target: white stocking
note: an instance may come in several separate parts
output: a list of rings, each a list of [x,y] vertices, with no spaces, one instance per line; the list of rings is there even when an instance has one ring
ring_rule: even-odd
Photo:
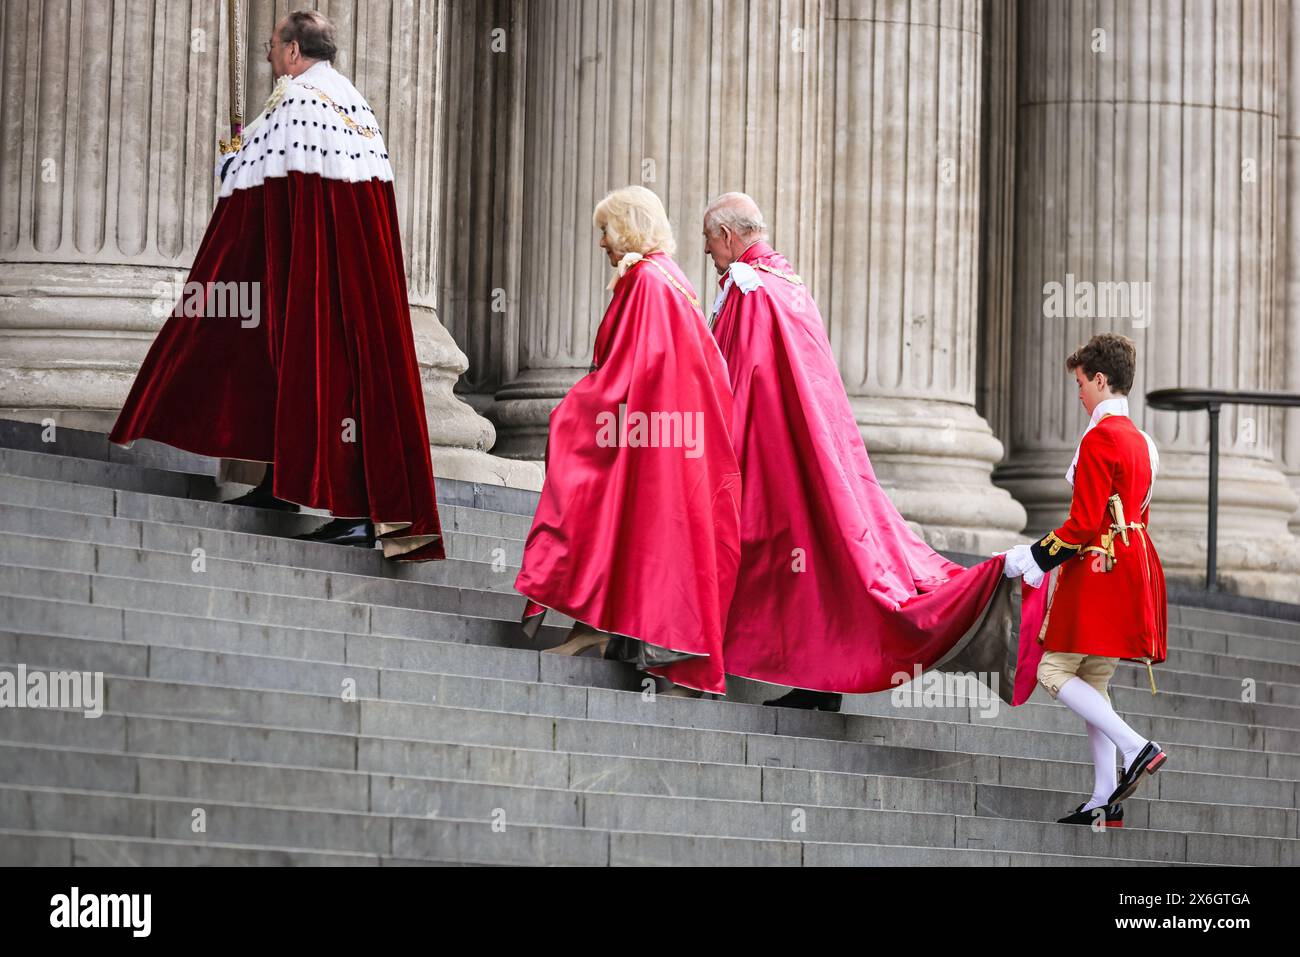
[[[1095,772],[1095,781],[1092,796],[1082,809],[1085,811],[1104,806],[1117,787],[1116,749],[1114,743],[1092,723],[1086,724]]]
[[[1058,692],[1057,699],[1089,724],[1096,727],[1121,750],[1126,770],[1148,742],[1124,722],[1106,699],[1086,682],[1076,676],[1066,680]]]

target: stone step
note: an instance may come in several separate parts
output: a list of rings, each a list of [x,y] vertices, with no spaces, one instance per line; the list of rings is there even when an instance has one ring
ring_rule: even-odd
[[[96,503],[104,512],[139,513],[148,520],[151,547],[177,546],[193,542],[184,531],[164,524],[177,521],[196,522],[200,528],[208,525],[250,527],[266,532],[266,524],[282,523],[276,534],[291,534],[313,527],[319,519],[222,506],[211,503],[117,493],[117,501]],[[443,563],[406,564],[385,562],[378,552],[297,542],[268,535],[255,535],[243,551],[240,542],[216,539],[201,544],[219,555],[253,554],[265,561],[294,568],[339,567],[354,574],[434,580],[447,573],[438,570]],[[1287,670],[1300,676],[1300,645],[1285,639],[1265,639],[1197,628],[1191,625],[1171,625],[1171,634],[1187,636],[1179,645],[1180,650],[1200,650],[1249,659],[1273,659],[1292,666]],[[522,554],[522,543],[493,537],[494,514],[469,510],[462,512],[452,511],[448,525],[453,555],[457,554],[456,533],[451,530],[453,522],[462,522],[476,538],[465,545],[473,560],[505,561],[509,571],[492,572],[490,578],[504,595],[513,581],[516,556]],[[51,504],[49,489],[57,484],[0,475],[0,502]],[[19,530],[34,533],[30,518],[15,512],[14,523],[26,522]],[[1243,676],[1260,680],[1260,673],[1240,665],[1232,671]],[[75,496],[81,494],[83,486],[63,486]],[[15,490],[9,483],[26,482],[26,487]],[[567,619],[555,615],[551,619],[567,626]],[[1176,615],[1171,605],[1171,619]]]
[[[29,455],[0,449],[0,503],[103,516],[110,516],[186,526],[286,538],[315,529],[324,521],[317,513],[289,513],[233,506],[215,501],[109,488],[25,474],[51,471],[46,460],[36,455],[12,468],[4,466],[6,456]],[[506,548],[512,542],[521,547],[529,524],[520,525],[521,516],[458,505],[444,505],[438,509],[444,532],[449,538],[459,532],[490,537]],[[55,460],[58,465],[77,460]],[[365,551],[353,549],[360,556]]]
[[[273,848],[139,838],[107,837],[90,834],[49,834],[0,830],[0,866],[225,866],[442,866],[462,864],[458,861],[415,860],[363,854],[323,853],[290,848]],[[949,848],[892,847],[881,845],[840,845],[803,842],[799,862],[782,857],[773,863],[791,866],[1131,866],[1194,866],[1107,858]],[[738,866],[758,862],[743,842],[647,834],[611,834],[608,864],[626,866],[683,866],[688,862],[700,866]],[[453,827],[449,847],[466,843]],[[528,863],[493,860],[492,864]]]
[[[539,642],[520,642],[515,624],[482,619],[463,619],[463,641],[454,642],[378,635],[363,636],[281,626],[268,626],[156,612],[127,611],[52,600],[6,596],[7,624],[32,636],[75,637],[86,635],[109,642],[136,641],[207,650],[329,662],[355,661],[380,667],[408,668],[443,673],[585,684],[637,691],[641,682],[625,667],[587,655],[576,657],[537,655],[536,650],[561,640],[563,630],[545,628]],[[1186,694],[1229,699],[1241,686],[1239,680],[1162,668],[1160,680],[1163,694]],[[1138,692],[1132,700],[1139,704],[1148,699],[1145,667],[1125,662],[1118,668],[1112,685],[1118,697]],[[729,680],[729,699],[758,703],[780,692],[771,686],[734,677]],[[1256,686],[1260,701],[1270,702],[1297,687],[1267,681]],[[869,696],[847,696],[844,709],[857,713]],[[1032,703],[1046,704],[1049,699],[1040,692]],[[526,647],[502,647],[514,641]]]
[[[802,860],[802,842],[879,843],[913,847],[988,849],[1178,863],[1295,864],[1296,839],[1132,829],[1065,828],[1055,824],[925,812],[748,803],[693,798],[559,792],[565,800],[557,804],[533,796],[516,807],[493,805],[491,787],[467,785],[459,789],[480,812],[469,819],[442,813],[437,806],[449,795],[431,786],[416,807],[423,813],[338,811],[205,800],[199,807],[193,799],[0,785],[0,828],[36,831],[70,831],[177,840],[192,839],[196,811],[201,808],[206,834],[223,843],[264,845],[439,860],[448,857],[446,845],[453,826],[479,826],[474,841],[456,847],[451,859],[510,863],[598,865],[607,863],[611,833],[641,833],[742,841],[767,864],[789,856],[792,863]],[[531,822],[529,816],[563,818],[565,823]]]
[[[123,609],[63,601],[0,595],[6,615],[4,625],[36,638],[80,637],[111,645],[123,642],[151,643],[215,651],[337,663],[350,661],[382,667],[418,667],[449,674],[479,674],[483,676],[633,688],[640,685],[627,680],[628,672],[615,663],[589,657],[538,655],[535,647],[506,647],[508,641],[519,641],[519,629],[514,623],[472,618],[446,618],[448,630],[440,630],[446,641],[325,631],[286,626],[257,625],[238,621]],[[557,641],[562,631],[553,631]]]
[[[157,611],[187,610],[191,618],[216,615],[222,607],[233,621],[261,620],[276,628],[304,620],[319,630],[357,634],[421,634],[440,642],[485,641],[519,645],[527,642],[517,628],[501,622],[495,626],[477,618],[318,599],[306,599],[143,581],[129,578],[0,566],[0,587],[13,629],[42,633],[60,633],[126,640],[142,637],[127,625],[128,616],[140,615],[132,609],[162,605]],[[1293,731],[1296,721],[1295,709],[1281,705],[1251,703],[1169,692],[1153,697],[1136,686],[1116,687],[1116,702],[1127,715],[1146,717],[1148,733],[1171,744],[1201,734],[1213,746],[1257,748],[1300,755],[1300,732]],[[1071,723],[1062,710],[1049,706],[1051,718],[1034,703],[1015,709],[1001,709],[992,723],[1022,723],[1031,714],[1044,728],[1057,729]],[[871,715],[900,717],[888,694],[851,697],[851,708]],[[928,715],[970,722],[971,708],[963,706],[950,716],[943,709],[923,708]],[[106,620],[94,623],[93,605],[109,605],[120,610],[120,619],[109,610]],[[242,650],[241,629],[226,627],[223,633]],[[33,604],[30,594],[44,594],[59,601]],[[392,623],[416,621],[417,629],[408,633]],[[1201,722],[1194,732],[1182,727],[1189,721]],[[48,620],[50,613],[65,619],[61,626]],[[299,653],[272,654],[275,658],[299,658]],[[548,631],[546,641],[559,640],[559,631]],[[327,651],[321,656],[328,661],[338,656]],[[221,628],[194,623],[195,628]]]
[[[350,661],[366,665],[440,673],[586,684],[639,691],[640,679],[630,668],[590,656],[568,657],[535,654],[546,642],[521,642],[513,625],[481,619],[464,619],[465,643],[381,635],[350,635],[281,626],[246,626],[239,623],[156,612],[128,612],[108,622],[93,622],[97,608],[73,603],[10,596],[7,601],[12,618],[11,627],[23,626],[25,635],[75,638],[85,634],[109,643],[138,642],[222,652],[336,663]],[[1175,690],[1175,685],[1221,681],[1213,677],[1163,669],[1161,695],[1149,695],[1145,667],[1125,661],[1117,670],[1112,690],[1122,712],[1196,719],[1217,709],[1227,713],[1212,720],[1262,724],[1265,717],[1280,719],[1276,730],[1288,730],[1295,713],[1287,709],[1249,711],[1239,700],[1221,700],[1218,687],[1184,692]],[[758,704],[778,692],[769,685],[733,677],[729,681],[728,699]],[[843,708],[850,713],[886,713],[894,708],[887,693],[846,697]],[[1029,714],[1052,701],[1042,692],[1015,714]],[[1272,682],[1256,686],[1264,703],[1280,688]],[[476,644],[505,644],[514,641],[526,647],[472,647]],[[558,640],[563,631],[551,631],[552,640]],[[1227,678],[1229,691],[1240,686]],[[345,658],[344,644],[352,646]]]
[[[281,625],[277,626],[151,611],[143,611],[10,595],[5,600],[9,628],[39,634],[95,637],[110,640],[163,641],[174,645],[286,657],[299,657],[325,661],[342,661],[343,633]],[[443,617],[444,625],[429,634],[427,638],[534,649],[553,646],[563,639],[564,629],[544,626],[537,642],[524,641],[515,622]],[[1175,672],[1162,667],[1160,682],[1167,692],[1178,690],[1165,684],[1169,675],[1226,682],[1229,690],[1242,687],[1240,678],[1205,673],[1238,670],[1271,675],[1276,679],[1293,677],[1284,665],[1206,653],[1178,651],[1177,661],[1202,671]],[[600,676],[624,671],[590,656],[564,660],[584,669],[582,682],[629,688],[626,680],[609,685]],[[732,678],[729,693],[740,700],[759,701],[778,693],[771,686]],[[1122,662],[1116,674],[1116,687],[1143,691],[1148,683],[1144,667]],[[1266,702],[1280,683],[1276,680],[1255,685],[1260,700]],[[405,654],[432,642],[425,638],[411,639]],[[852,711],[862,696],[848,696],[844,706]],[[558,660],[550,656],[543,656],[542,662]],[[437,648],[418,654],[438,654]],[[1216,689],[1210,689],[1210,697],[1219,697]]]
[[[206,584],[243,591],[275,594],[287,597],[330,598],[346,601],[361,601],[420,609],[439,609],[439,592],[454,590],[483,593],[498,601],[503,595],[514,607],[517,621],[525,600],[512,588],[517,570],[457,559],[426,563],[433,568],[420,570],[420,578],[404,578],[401,565],[384,577],[257,562],[252,556],[244,559],[220,558],[204,551],[198,571],[192,550],[176,551],[75,541],[9,531],[2,524],[6,515],[0,510],[0,564],[73,572],[89,572],[163,583]]]
[[[778,768],[731,768],[736,774],[713,773],[702,779],[672,760],[616,759],[596,767],[570,767],[551,785],[529,780],[483,781],[459,766],[454,777],[222,761],[0,743],[0,781],[18,785],[353,811],[426,813],[433,793],[438,795],[438,816],[476,816],[486,807],[521,808],[541,802],[565,824],[580,804],[571,799],[588,792],[650,796],[701,797],[738,802],[906,810],[1052,822],[1069,808],[1059,791],[992,784],[884,775],[857,775]],[[1126,825],[1168,830],[1296,838],[1300,812],[1294,809],[1201,804],[1144,798],[1126,803]],[[470,784],[489,785],[488,791],[457,789]]]
[[[170,867],[189,866],[200,867],[377,866],[399,863],[384,860],[375,855],[315,852],[289,848],[253,847],[144,838],[124,838],[74,832],[48,833],[0,829],[0,867]]]
[[[1192,652],[1184,647],[1175,647],[1168,662],[1156,668],[1156,679],[1160,694],[1175,693],[1199,695],[1239,702],[1247,688],[1244,678],[1215,674],[1216,658],[1238,662],[1256,662],[1253,667],[1265,678],[1250,677],[1250,689],[1256,701],[1300,708],[1300,685],[1278,679],[1293,676],[1274,662],[1265,663],[1250,659]],[[1112,680],[1112,688],[1119,687],[1149,690],[1146,667],[1130,662],[1121,662]]]
[[[1187,648],[1262,659],[1273,659],[1300,666],[1300,644],[1285,636],[1292,635],[1291,623],[1209,611],[1202,609],[1174,609],[1170,607],[1171,631],[1188,635]],[[160,522],[196,522],[201,528],[212,523],[224,528],[232,525],[274,535],[296,534],[318,525],[318,518],[227,507],[215,503],[172,498],[157,495],[137,496],[121,491],[116,502],[89,503],[96,508]],[[524,517],[450,508],[444,522],[450,536],[458,526],[486,539],[501,533],[501,523]],[[304,543],[262,546],[264,556],[278,555],[296,568],[302,564],[294,551],[283,551],[286,545],[306,548],[316,553],[355,552],[362,559],[383,561],[377,554],[367,556],[362,550],[335,548]],[[0,501],[52,504],[47,490],[41,489],[51,483],[32,481],[28,490],[5,490],[3,483],[12,479],[0,475]],[[0,449],[0,472],[6,455],[26,456],[24,467],[41,474],[57,470],[50,465],[66,466],[79,460]],[[509,562],[523,550],[517,539],[473,542],[475,554]],[[1196,626],[1205,625],[1216,629],[1233,624],[1268,622],[1281,626],[1282,636],[1273,639]],[[62,503],[73,506],[82,489],[94,486],[76,486],[64,492],[75,500]],[[159,533],[175,542],[182,532]],[[527,530],[527,521],[512,533],[522,536]],[[1185,611],[1189,623],[1177,623]],[[499,576],[513,580],[513,565],[512,573]],[[438,576],[437,570],[422,574]],[[424,568],[442,563],[425,563]]]
[[[631,670],[617,664],[502,649],[488,656],[466,645],[416,641],[428,649],[411,649],[407,640],[373,636],[367,642],[360,636],[346,636],[354,652],[345,662],[213,651],[173,645],[169,636],[155,644],[0,632],[0,660],[25,663],[29,668],[67,669],[235,687],[336,694],[351,680],[359,696],[411,702],[435,701],[453,706],[488,707],[572,717],[586,717],[591,709],[587,686],[596,683],[607,689],[636,690],[638,678]],[[1300,732],[1235,722],[1199,720],[1183,715],[1142,714],[1139,707],[1124,707],[1126,695],[1145,707],[1173,699],[1175,707],[1189,712],[1188,696],[1151,697],[1140,689],[1114,689],[1121,711],[1133,721],[1144,721],[1145,732],[1171,748],[1184,742],[1229,749],[1300,756]],[[923,720],[1068,733],[1077,732],[1077,722],[1062,706],[1044,701],[1010,709],[1000,703],[997,714],[987,714],[978,700],[947,707],[901,708],[886,694],[854,697],[842,718],[857,715],[887,720]],[[735,696],[728,702],[678,702],[666,697],[664,703],[699,710],[711,708],[738,721],[734,729],[771,733],[781,711],[740,703]],[[516,670],[514,679],[501,674],[502,665]],[[547,681],[540,672],[547,666],[557,681]],[[596,682],[589,680],[598,669],[590,666],[604,666]],[[1291,763],[1285,761],[1272,768],[1279,773]],[[737,702],[740,710],[724,707]]]
[[[0,448],[0,473],[45,478],[85,485],[154,492],[163,497],[185,497],[209,501],[216,493],[210,476],[189,474],[122,462],[93,461],[51,451],[25,451],[11,446]],[[1171,627],[1187,625],[1228,634],[1268,637],[1300,642],[1300,621],[1291,621],[1202,608],[1187,608],[1176,611],[1171,607],[1169,619]],[[448,483],[457,493],[448,499],[464,503],[467,494],[479,497],[468,499],[475,505],[486,506],[507,523],[500,528],[517,541],[526,537],[537,493],[498,487]],[[287,526],[270,526],[274,534],[289,534],[304,530],[301,516],[288,516],[272,513],[267,518],[273,523],[280,520],[294,523]],[[502,495],[509,499],[510,514],[500,512]],[[40,442],[26,442],[30,448],[45,448]],[[461,493],[461,486],[468,486],[468,493]],[[76,463],[84,463],[85,469],[79,469]]]
[[[112,445],[102,433],[60,428],[55,442],[43,442],[40,427],[30,423],[0,419],[0,456],[8,451],[36,453],[46,457],[56,456],[102,464],[114,464],[153,476],[168,487],[168,494],[174,494],[176,475],[187,475],[199,479],[204,486],[216,475],[217,460],[188,453],[144,440],[127,449]],[[438,501],[531,516],[538,497],[538,492],[445,480],[438,480]],[[1300,640],[1300,620],[1268,618],[1228,611],[1190,608],[1187,623],[1210,622],[1205,626],[1233,632]],[[1179,613],[1170,611],[1170,624],[1185,622]],[[124,475],[129,473],[107,472],[98,476]]]
[[[172,646],[337,662],[357,659],[358,647],[390,648],[394,657],[379,658],[363,651],[362,662],[403,668],[407,662],[438,662],[427,670],[532,680],[533,675],[560,683],[573,682],[632,689],[639,686],[626,669],[591,657],[565,658],[527,653],[562,641],[564,630],[545,625],[537,642],[525,642],[515,622],[443,616],[441,626],[424,638],[348,634],[284,625],[279,626],[8,595],[1,596],[9,629],[40,635],[85,636],[112,641],[133,640],[164,643]],[[1116,674],[1116,695],[1139,705],[1151,696],[1145,693],[1147,678],[1144,668],[1123,662]],[[1162,695],[1179,690],[1171,678],[1225,682],[1227,691],[1241,687],[1240,679],[1160,669]],[[1245,659],[1179,651],[1176,660],[1206,669],[1225,670],[1244,664]],[[761,701],[777,693],[771,686],[732,678],[728,696],[740,701]],[[520,650],[507,652],[502,648],[448,650],[446,642],[507,646]],[[1248,670],[1289,677],[1285,665],[1259,663]],[[1277,681],[1257,684],[1259,701],[1267,701],[1282,687]],[[845,698],[845,709],[857,712],[864,695]],[[464,672],[456,663],[460,659],[485,662]],[[509,657],[518,653],[521,665],[506,664]],[[1217,687],[1203,690],[1211,697],[1221,697]],[[347,660],[344,655],[345,643],[353,647]],[[523,666],[523,672],[506,670]],[[1038,700],[1047,701],[1040,691]]]
[[[1063,760],[941,751],[924,747],[863,743],[847,746],[831,741],[789,742],[783,752],[764,747],[734,749],[717,760],[687,759],[670,752],[667,757],[638,753],[635,735],[606,736],[600,748],[560,750],[554,729],[537,747],[506,737],[503,744],[429,739],[430,735],[354,733],[251,725],[228,716],[197,720],[164,716],[107,714],[96,719],[53,709],[20,709],[10,712],[0,735],[10,742],[243,762],[258,762],[450,777],[467,773],[475,779],[562,786],[564,781],[629,780],[642,792],[718,796],[752,793],[754,768],[762,768],[764,789],[772,786],[771,773],[789,774],[802,787],[840,795],[860,775],[889,775],[981,783],[999,782],[1087,795],[1093,776],[1084,751]],[[1300,789],[1296,782],[1167,769],[1144,786],[1144,799],[1294,809]],[[457,728],[443,724],[439,730],[449,737]]]
[[[392,865],[460,863],[1111,864],[1295,864],[1300,840],[1300,622],[1283,606],[1238,601],[1212,611],[1197,594],[1170,608],[1170,662],[1156,671],[1161,695],[1147,693],[1145,668],[1122,664],[1112,688],[1117,706],[1137,729],[1170,747],[1171,763],[1128,803],[1124,832],[1060,827],[1053,820],[1092,786],[1088,750],[1072,716],[1042,693],[1027,706],[982,715],[978,700],[909,710],[884,695],[846,697],[844,715],[759,708],[771,686],[734,679],[726,702],[642,696],[635,671],[616,663],[537,654],[562,639],[568,620],[553,614],[536,644],[523,640],[513,583],[537,493],[438,481],[449,561],[416,565],[384,562],[379,552],[302,543],[288,537],[319,525],[319,515],[284,515],[220,504],[243,487],[218,483],[219,462],[145,442],[123,451],[96,433],[60,429],[55,444],[41,443],[40,426],[0,421],[0,662],[104,672],[107,712],[97,720],[50,709],[5,709],[0,723],[0,861]],[[189,814],[200,801],[209,813],[207,834],[193,834]],[[495,807],[506,813],[506,833],[491,828]],[[203,548],[206,571],[192,571],[194,548]]]
[[[113,566],[120,574],[102,574],[0,564],[0,594],[62,600],[86,604],[220,618],[270,625],[289,625],[329,631],[435,637],[444,640],[456,640],[456,618],[485,618],[514,623],[512,643],[525,641],[517,625],[523,604],[517,596],[485,591],[419,584],[427,601],[427,610],[384,603],[396,599],[406,589],[395,587],[406,583],[359,580],[339,583],[349,587],[348,597],[306,597],[228,587],[142,579],[130,575],[129,565]],[[570,623],[561,615],[548,616],[548,624],[560,626]]]
[[[178,628],[168,639],[179,646],[191,641],[196,647],[270,653],[284,657],[333,659],[342,654],[345,637],[373,637],[361,633],[297,627],[293,625],[271,625],[196,615],[185,615],[71,601],[32,598],[0,591],[0,608],[5,626],[34,634],[85,635],[101,639],[149,640],[157,638],[161,629]],[[472,644],[486,647],[521,647],[528,649],[560,642],[564,631],[545,627],[536,646],[524,639],[516,622],[429,613],[432,625],[426,628],[430,644]]]
[[[216,478],[221,460],[188,452],[146,439],[138,440],[128,448],[111,443],[105,433],[58,427],[51,442],[45,441],[46,430],[38,424],[9,419],[0,419],[0,448],[43,453]],[[438,500],[492,510],[514,512],[531,516],[540,494],[536,491],[436,478]]]
[[[1300,642],[1300,621],[1277,618],[1269,618],[1235,612],[1185,605],[1170,604],[1169,621],[1170,626],[1189,626],[1236,635],[1248,635]]]
[[[879,746],[945,753],[942,760],[958,761],[967,756],[1031,757],[1068,762],[1080,757],[1081,741],[1078,735],[851,716],[782,715],[774,734],[742,730],[738,718],[679,708],[683,704],[702,704],[662,698],[653,703],[641,702],[639,695],[592,690],[587,718],[460,708],[444,705],[366,699],[350,702],[336,696],[254,690],[109,676],[105,677],[105,710],[114,717],[149,716],[246,725],[265,731],[316,731],[463,744],[477,744],[739,764],[753,763],[822,770],[898,773],[897,764],[881,768]],[[1289,770],[1282,756],[1181,745],[1173,750],[1178,765],[1203,778],[1202,786],[1226,803],[1293,807],[1297,782],[1278,773]],[[121,747],[119,722],[81,718],[82,723],[44,717],[50,709],[17,709],[9,716],[8,740],[80,747]],[[1208,779],[1216,775],[1233,779],[1234,791]],[[1183,793],[1154,792],[1170,800],[1190,799]],[[210,750],[180,750],[181,754],[212,757]],[[916,760],[910,755],[886,755],[891,760]],[[941,760],[932,756],[928,768]]]
[[[205,556],[206,571],[194,572],[191,553],[41,537],[24,521],[33,511],[0,506],[0,529],[11,518],[28,530],[24,534],[0,532],[0,562],[84,572],[94,570],[142,581],[173,581],[183,585],[201,582],[251,592],[322,598],[367,600],[379,604],[476,614],[481,616],[517,620],[524,600],[513,591],[514,568],[503,569],[484,563],[456,560],[427,564],[409,572],[411,566],[384,562],[375,552],[373,558],[384,565],[384,577],[338,571],[323,571],[308,567]],[[1187,649],[1239,659],[1274,654],[1292,657],[1300,655],[1300,647],[1284,640],[1237,638],[1187,628],[1171,633],[1175,651]],[[1258,683],[1275,670],[1262,666],[1237,668]],[[313,545],[317,550],[358,553],[358,558],[371,559],[364,551]],[[564,616],[553,613],[547,620],[559,628],[572,623]],[[1284,680],[1300,670],[1300,665],[1278,671],[1275,676]],[[279,540],[255,536],[244,537],[271,544],[271,551],[277,550]],[[170,542],[175,548],[190,544],[182,540]]]
[[[43,485],[39,481],[0,476],[0,528],[12,533],[96,544],[143,548],[152,551],[189,553],[198,546],[213,557],[397,579],[436,582],[438,577],[426,577],[424,572],[436,570],[443,562],[403,563],[384,560],[380,549],[344,548],[268,535],[40,507],[5,503],[7,482],[32,483],[34,494]],[[508,566],[511,583],[521,563],[523,542],[448,529],[445,542],[448,559]]]
[[[221,505],[220,499],[234,497],[249,486],[233,486],[224,490],[210,477],[26,451],[0,448],[0,473],[11,476],[46,480],[100,491],[84,496],[92,506],[102,502],[102,493],[113,491],[164,499],[201,502],[212,506]],[[459,501],[444,502],[439,500],[440,518],[445,508],[452,512],[469,512],[492,516],[496,530],[504,537],[523,540],[531,524],[531,515],[475,507]],[[319,511],[301,514],[239,508],[261,522],[264,529],[279,534],[296,534],[320,524]],[[159,517],[166,512],[163,503],[152,503]],[[449,520],[447,526],[456,528]]]
[[[112,463],[164,473],[187,473],[203,479],[212,479],[217,475],[219,460],[187,452],[147,440],[141,440],[126,448],[112,444],[103,433],[59,427],[53,442],[46,442],[42,425],[0,418],[0,448]],[[534,491],[440,479],[437,483],[439,503],[470,506],[475,509],[515,513],[531,517],[540,494]],[[1284,621],[1223,611],[1206,612],[1202,609],[1188,609],[1190,624],[1199,620],[1215,622],[1214,626],[1226,631],[1300,639],[1300,620]],[[1170,621],[1176,624],[1182,620],[1178,611],[1171,610]]]

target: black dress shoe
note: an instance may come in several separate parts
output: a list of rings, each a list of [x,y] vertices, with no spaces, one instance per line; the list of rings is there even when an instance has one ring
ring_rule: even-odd
[[[1137,757],[1121,777],[1117,787],[1107,804],[1113,804],[1128,798],[1137,788],[1140,783],[1143,772],[1150,775],[1155,773],[1167,761],[1167,755],[1156,742],[1149,740]]]
[[[312,532],[294,536],[298,540],[329,544],[354,546],[373,549],[376,541],[374,525],[369,519],[351,518],[334,519]]]
[[[274,463],[267,463],[262,480],[251,490],[243,495],[225,502],[227,504],[291,512],[299,511],[298,504],[280,499],[273,494],[275,470]]]
[[[836,713],[840,711],[842,700],[842,695],[838,693],[823,692],[804,689],[794,689],[781,697],[763,702],[767,706],[784,707],[811,710],[817,710]]]
[[[300,509],[298,504],[280,499],[274,496],[269,488],[259,485],[243,495],[224,502],[226,504],[290,512],[296,512]]]
[[[1110,804],[1085,811],[1082,803],[1075,812],[1058,820],[1056,823],[1092,826],[1099,817],[1107,828],[1123,826],[1123,809],[1121,804]]]

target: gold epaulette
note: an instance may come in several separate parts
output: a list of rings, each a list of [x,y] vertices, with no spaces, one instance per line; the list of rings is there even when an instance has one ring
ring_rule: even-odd
[[[1050,531],[1039,543],[1040,545],[1049,548],[1049,555],[1053,556],[1057,555],[1062,548],[1074,551],[1078,551],[1082,548],[1082,544],[1073,544],[1065,541],[1059,538],[1054,531]]]
[[[751,264],[755,269],[760,269],[784,279],[794,284],[803,285],[803,280],[796,274],[784,272],[760,263],[753,263]]]

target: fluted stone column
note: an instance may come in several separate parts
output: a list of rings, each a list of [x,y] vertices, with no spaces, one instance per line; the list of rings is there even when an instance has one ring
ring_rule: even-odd
[[[1010,394],[1012,322],[1014,294],[1015,172],[1017,8],[1014,2],[991,2],[984,5],[985,74],[983,84],[980,226],[981,249],[979,343],[980,347],[976,407],[997,436],[1006,436],[1009,430],[1012,411]]]
[[[449,70],[445,89],[442,191],[443,221],[455,226],[443,231],[440,277],[440,315],[457,343],[471,359],[457,386],[458,394],[479,409],[489,407],[498,388],[516,373],[511,364],[518,339],[519,301],[519,263],[522,250],[519,206],[524,165],[524,66],[527,47],[525,5],[521,0],[483,0],[452,4],[446,29]]]
[[[523,167],[518,214],[522,223],[517,353],[504,365],[511,370],[488,414],[498,427],[498,454],[537,460],[544,452],[549,412],[590,365],[595,333],[610,296],[605,287],[611,274],[590,221],[594,205],[612,188],[638,183],[654,190],[664,201],[678,237],[677,258],[707,308],[716,290],[716,276],[704,253],[700,231],[703,211],[712,195],[739,189],[753,194],[771,222],[774,243],[808,276],[816,274],[817,116],[822,0],[688,0],[671,4],[643,0],[531,0],[526,5],[527,60],[524,93]]]
[[[1278,131],[1278,164],[1281,177],[1278,214],[1283,221],[1277,233],[1280,238],[1278,296],[1284,342],[1282,388],[1293,393],[1300,393],[1300,4],[1292,3],[1286,6],[1286,24],[1278,30],[1280,109],[1281,120]],[[1283,468],[1294,491],[1300,496],[1300,410],[1287,410],[1282,415],[1282,441]],[[1300,509],[1292,516],[1290,526],[1293,532],[1300,534]]]
[[[109,4],[51,1],[4,4],[0,113],[0,407],[7,414],[58,414],[61,423],[108,428],[160,319],[151,314],[156,285],[188,267],[214,201],[212,162],[224,102],[217,88],[225,59],[218,4],[161,7],[147,2]]]
[[[0,166],[0,411],[28,419],[54,413],[64,425],[110,426],[160,322],[159,284],[187,271],[215,202],[215,140],[227,130],[225,3],[171,4],[132,0],[112,4],[59,0],[4,4]],[[443,33],[451,0],[422,0],[381,8],[360,0],[336,0],[323,9],[339,27],[340,71],[351,77],[375,107],[393,158],[416,345],[422,373],[436,475],[488,482],[519,480],[519,467],[486,454],[494,438],[491,425],[452,395],[452,386],[468,364],[436,313],[438,255],[444,226],[437,200],[443,163],[438,140],[446,133],[442,90],[451,67]],[[255,116],[273,84],[261,46],[289,5],[273,0],[249,0],[247,6],[248,116]]]
[[[1134,419],[1155,436],[1163,461],[1154,499],[1152,533],[1171,576],[1199,580],[1205,565],[1207,420],[1205,413],[1147,412],[1142,397],[1148,390],[1179,385],[1261,390],[1276,387],[1280,325],[1273,292],[1276,110],[1274,35],[1283,25],[1276,2],[1140,0],[1119,4],[1074,0],[1019,3],[1019,90],[1015,281],[1010,457],[998,480],[1027,506],[1032,532],[1060,524],[1071,492],[1062,478],[1086,420],[1062,359],[1097,331],[1118,330],[1135,338],[1141,361],[1131,401]],[[1230,588],[1294,599],[1296,543],[1286,530],[1297,503],[1277,463],[1275,411],[1250,407],[1223,408],[1219,556],[1222,579]],[[1111,299],[1105,316],[1096,300],[1076,318],[1052,318],[1045,309],[1045,283],[1069,283],[1137,282],[1130,304]]]
[[[1002,446],[975,408],[978,297],[982,3],[975,0],[947,3],[895,0],[872,3],[839,0],[827,10],[824,33],[820,232],[823,248],[815,289],[844,381],[878,475],[901,512],[937,547],[979,553],[1012,545],[1025,522],[1024,510],[989,478],[994,464],[1002,457]]]

